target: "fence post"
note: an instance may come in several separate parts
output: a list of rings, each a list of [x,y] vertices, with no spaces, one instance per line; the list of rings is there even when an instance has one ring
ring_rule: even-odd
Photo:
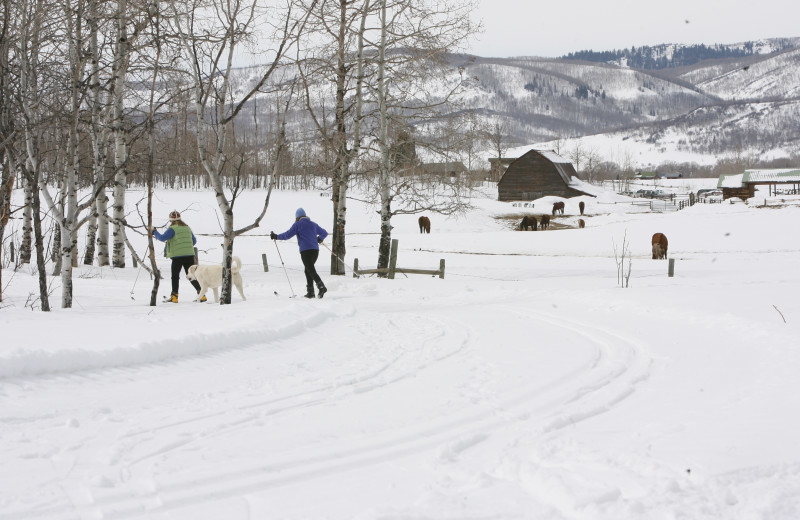
[[[670,258],[668,262],[668,277],[673,277],[674,275],[675,258]]]
[[[439,275],[440,279],[444,279],[445,275],[445,260],[443,257],[440,261]]]
[[[356,278],[358,277],[358,273],[359,265],[358,258],[354,259],[353,270],[353,277]]]
[[[269,272],[267,257],[266,253],[263,253],[262,256],[262,260],[264,271],[265,272]]]
[[[398,243],[400,242],[396,239],[392,239],[390,255],[389,263],[388,278],[393,279],[395,278],[395,274],[397,259]]]

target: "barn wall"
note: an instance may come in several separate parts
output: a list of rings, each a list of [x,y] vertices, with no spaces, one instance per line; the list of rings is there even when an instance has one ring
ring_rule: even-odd
[[[570,197],[583,195],[583,193],[568,187],[552,163],[534,151],[530,151],[512,163],[498,184],[499,201],[532,200],[546,196],[553,196]]]
[[[747,200],[755,195],[755,189],[754,185],[747,185],[740,188],[723,188],[723,200],[726,200],[732,197],[737,197],[743,200]]]

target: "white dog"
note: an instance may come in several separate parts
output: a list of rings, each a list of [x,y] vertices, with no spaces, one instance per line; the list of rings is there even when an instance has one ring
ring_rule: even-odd
[[[215,302],[219,302],[218,289],[222,284],[222,271],[223,269],[221,265],[192,265],[187,272],[187,279],[191,281],[196,280],[202,286],[196,300],[199,302],[205,295],[209,288],[213,289]],[[240,273],[241,267],[241,262],[239,258],[234,255],[233,260],[231,279],[243,300],[247,301],[243,293],[243,281]]]

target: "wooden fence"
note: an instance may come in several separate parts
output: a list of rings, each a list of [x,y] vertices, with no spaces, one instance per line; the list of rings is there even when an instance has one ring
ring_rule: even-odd
[[[394,279],[396,273],[407,274],[419,274],[437,276],[441,279],[444,279],[445,273],[445,259],[440,259],[439,269],[435,270],[404,268],[397,267],[397,256],[399,240],[393,238],[391,246],[389,264],[388,268],[364,269],[359,269],[359,263],[358,258],[354,259],[353,272],[353,277],[358,277],[365,274],[386,274],[389,279]]]

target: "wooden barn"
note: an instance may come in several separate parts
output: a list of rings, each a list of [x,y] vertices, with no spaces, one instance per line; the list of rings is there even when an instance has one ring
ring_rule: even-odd
[[[570,186],[572,177],[578,177],[575,170],[570,162],[552,151],[536,150],[530,150],[509,165],[498,184],[499,201],[510,201],[533,200],[546,196],[558,196],[566,198],[588,194]]]
[[[720,176],[717,187],[722,190],[724,200],[735,197],[745,200],[754,196],[758,185],[767,186],[769,196],[778,195],[779,186],[783,192],[795,194],[800,193],[800,169],[789,168],[791,169],[759,169],[747,170],[742,174]]]

